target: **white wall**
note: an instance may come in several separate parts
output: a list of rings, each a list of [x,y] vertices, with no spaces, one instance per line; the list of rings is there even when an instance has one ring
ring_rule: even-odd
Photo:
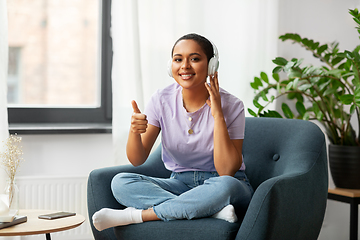
[[[113,165],[112,150],[112,134],[107,134],[49,134],[45,135],[21,135],[23,145],[24,161],[20,168],[19,176],[87,176],[92,169]]]
[[[318,41],[322,44],[338,41],[340,50],[352,50],[360,43],[354,21],[347,9],[360,8],[360,0],[304,0],[300,1],[290,0],[280,0],[279,7],[279,35],[287,33],[298,33],[302,38],[306,37]],[[324,223],[319,239],[322,240],[328,240],[349,239],[349,232],[350,206],[349,204],[337,202],[330,200],[328,203]],[[300,47],[289,42],[283,42],[279,40],[278,47],[278,55],[290,59],[294,57],[299,58],[304,58],[304,63],[317,65],[322,64],[311,56],[313,55]],[[330,187],[334,186],[330,175],[329,180]]]

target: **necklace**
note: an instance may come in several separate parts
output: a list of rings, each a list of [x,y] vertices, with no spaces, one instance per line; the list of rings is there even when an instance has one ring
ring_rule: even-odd
[[[199,110],[199,111],[197,116],[195,120],[192,116],[185,116],[185,113],[184,116],[186,121],[186,125],[187,124],[189,128],[188,132],[190,135],[194,133],[193,129],[193,125],[194,126],[196,122],[199,118],[205,105]],[[189,120],[190,124],[189,126],[188,122]]]

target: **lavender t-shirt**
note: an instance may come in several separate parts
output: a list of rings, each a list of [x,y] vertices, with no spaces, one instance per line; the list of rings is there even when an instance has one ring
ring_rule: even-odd
[[[175,82],[167,87],[154,93],[145,109],[145,113],[147,116],[148,123],[161,129],[162,143],[162,159],[166,168],[171,171],[177,172],[192,171],[216,171],[214,164],[213,153],[214,146],[213,141],[214,120],[211,113],[211,109],[205,102],[204,106],[197,111],[189,114],[183,106],[182,91],[182,87]],[[244,106],[242,101],[224,90],[220,88],[220,92],[223,112],[230,139],[244,139],[245,119]],[[245,170],[244,162],[239,170]],[[188,132],[189,128],[193,129],[193,135]],[[190,116],[193,121],[188,121]]]

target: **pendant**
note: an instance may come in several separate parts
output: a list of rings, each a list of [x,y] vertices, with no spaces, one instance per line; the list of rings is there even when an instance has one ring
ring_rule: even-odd
[[[191,129],[189,129],[188,132],[189,134],[193,134],[193,130]]]
[[[190,117],[187,119],[191,122],[193,119],[194,118]]]

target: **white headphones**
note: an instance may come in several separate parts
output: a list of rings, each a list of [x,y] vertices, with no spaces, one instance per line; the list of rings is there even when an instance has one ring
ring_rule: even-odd
[[[209,60],[208,67],[208,74],[209,76],[214,75],[217,70],[218,70],[219,66],[219,56],[217,48],[213,43],[209,40],[211,43],[213,47],[214,52],[214,56]],[[172,60],[171,58],[168,62],[167,68],[169,76],[172,77],[173,77],[172,70]]]

